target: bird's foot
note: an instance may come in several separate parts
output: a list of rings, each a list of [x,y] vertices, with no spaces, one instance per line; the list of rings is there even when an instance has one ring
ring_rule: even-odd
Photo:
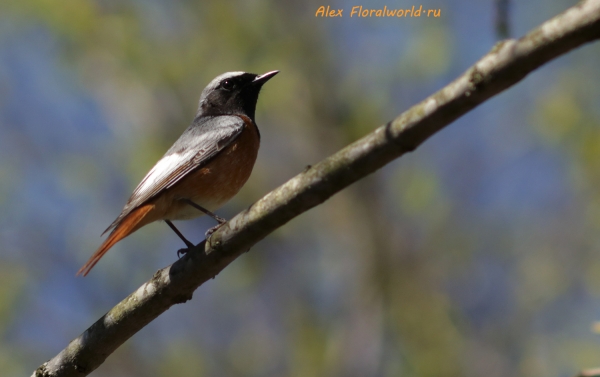
[[[191,249],[195,247],[195,245],[191,242],[184,238],[182,238],[187,247],[182,249],[177,250],[177,254],[178,258],[182,258],[180,257],[188,253],[190,250]]]
[[[221,218],[219,221],[219,224],[215,226],[208,229],[205,234],[205,238],[208,240],[211,235],[222,226],[226,223],[226,220],[225,220]],[[222,222],[220,221],[221,219],[222,221]]]
[[[180,259],[180,258],[188,253],[190,249],[188,248],[182,248],[184,249],[179,249],[177,252],[178,259]]]

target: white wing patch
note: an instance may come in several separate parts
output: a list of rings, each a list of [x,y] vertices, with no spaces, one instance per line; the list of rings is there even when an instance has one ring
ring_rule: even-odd
[[[193,150],[186,153],[176,153],[165,156],[160,160],[156,164],[143,179],[134,191],[134,195],[138,196],[142,196],[149,191],[153,190],[178,167],[182,165],[193,157],[194,152]]]

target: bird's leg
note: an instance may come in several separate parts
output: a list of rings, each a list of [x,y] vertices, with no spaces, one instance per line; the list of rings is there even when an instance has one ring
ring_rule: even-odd
[[[184,237],[182,233],[178,230],[170,220],[164,220],[169,227],[177,234],[186,245],[188,249],[193,248],[195,245]],[[179,256],[180,258],[181,254],[185,254],[187,249],[181,249],[177,251],[178,258]]]
[[[215,220],[220,224],[227,222],[227,220],[223,218],[208,210],[189,199],[185,198],[181,198],[180,200],[181,200],[211,217]]]
[[[207,230],[206,234],[205,232],[205,236],[208,240],[208,237],[218,229],[225,223],[227,222],[227,220],[221,217],[199,205],[191,200],[186,198],[182,198],[179,200],[181,200],[211,217],[216,221],[219,223],[219,224]]]

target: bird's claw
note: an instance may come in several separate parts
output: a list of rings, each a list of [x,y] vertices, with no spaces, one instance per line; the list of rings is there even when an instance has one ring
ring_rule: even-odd
[[[189,248],[182,248],[184,249],[179,249],[177,252],[178,259],[179,259],[184,255],[185,255],[189,252]]]
[[[226,221],[223,218],[224,222],[220,222],[219,224],[208,229],[205,234],[205,238],[208,240],[209,237],[217,230],[222,226],[224,225]]]

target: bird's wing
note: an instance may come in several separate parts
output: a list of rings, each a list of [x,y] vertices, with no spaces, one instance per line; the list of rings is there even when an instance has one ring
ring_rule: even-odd
[[[106,229],[104,233],[115,227],[118,223],[134,209],[151,199],[161,192],[171,187],[192,171],[203,166],[240,135],[244,127],[244,120],[237,116],[216,116],[214,117],[204,117],[195,121],[181,136],[147,174],[133,192],[118,218]]]

